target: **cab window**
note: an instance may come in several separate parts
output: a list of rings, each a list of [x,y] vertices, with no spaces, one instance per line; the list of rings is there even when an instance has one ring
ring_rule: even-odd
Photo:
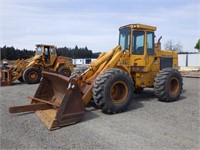
[[[154,55],[154,33],[152,32],[147,32],[147,54],[150,55]]]
[[[46,46],[44,49],[44,55],[49,55],[49,50]]]
[[[41,47],[37,47],[36,51],[36,55],[41,55],[42,53],[42,48]]]
[[[50,48],[50,52],[51,54],[55,54],[55,49],[54,48]]]
[[[120,31],[119,40],[119,45],[121,46],[121,50],[125,50],[129,49],[130,43],[130,28],[123,28],[118,31]]]
[[[139,55],[143,55],[144,53],[144,31],[135,31],[133,32],[133,36],[132,41],[133,39],[132,44],[133,42],[132,49],[132,54]]]

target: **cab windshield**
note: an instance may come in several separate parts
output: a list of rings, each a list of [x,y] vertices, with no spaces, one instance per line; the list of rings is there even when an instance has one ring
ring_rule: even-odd
[[[119,35],[119,45],[120,45],[122,50],[126,50],[130,48],[130,28],[121,28],[123,29],[119,29],[120,34]]]
[[[41,47],[37,47],[36,51],[36,55],[41,55],[42,53],[42,48]]]

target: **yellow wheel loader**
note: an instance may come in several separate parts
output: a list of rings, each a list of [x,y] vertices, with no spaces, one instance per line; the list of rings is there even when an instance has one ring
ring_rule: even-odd
[[[105,113],[116,113],[124,111],[134,97],[134,92],[137,90],[141,90],[144,88],[154,88],[155,94],[159,99],[160,101],[171,102],[178,99],[182,90],[182,77],[178,70],[178,60],[177,53],[172,51],[161,50],[160,38],[156,44],[154,41],[156,27],[139,24],[130,24],[119,28],[119,45],[113,49],[106,53],[101,53],[98,59],[90,64],[87,70],[79,74],[75,74],[69,78],[59,74],[43,71],[43,78],[34,96],[28,98],[31,99],[31,104],[22,106],[12,107],[9,109],[10,113],[17,113],[30,111],[34,111],[44,124],[51,130],[55,129],[78,122],[83,116],[85,111],[85,107],[88,103],[93,101]]]
[[[35,56],[29,59],[23,60],[18,59],[13,66],[9,67],[2,66],[1,71],[1,85],[11,85],[15,80],[19,80],[20,82],[24,82],[24,81],[29,84],[32,84],[39,83],[41,79],[42,74],[41,73],[42,70],[48,70],[62,74],[69,77],[74,68],[73,64],[72,63],[72,59],[69,57],[65,57],[57,56],[56,50],[56,46],[50,45],[38,44],[40,45],[36,45]]]

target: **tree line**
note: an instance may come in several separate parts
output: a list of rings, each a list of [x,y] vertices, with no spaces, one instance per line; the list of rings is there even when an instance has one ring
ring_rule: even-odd
[[[10,60],[22,59],[26,59],[31,57],[34,56],[34,51],[29,50],[25,49],[19,50],[21,49],[15,49],[12,45],[11,47],[3,46],[5,47],[0,47],[1,59],[1,60],[5,59]]]
[[[86,47],[84,48],[78,48],[78,46],[75,46],[75,48],[69,48],[65,47],[57,48],[57,52],[58,56],[61,56],[70,57],[74,59],[81,58],[97,58],[99,55],[99,53],[94,53]],[[36,53],[32,50],[22,49],[22,50],[14,48],[13,46],[9,47],[5,46],[4,47],[0,47],[1,60],[5,59],[9,60],[26,59],[34,56],[35,54]]]
[[[91,49],[90,51],[87,47],[83,48],[78,48],[78,46],[75,46],[75,48],[69,48],[65,47],[57,48],[57,55],[59,56],[63,56],[70,57],[74,59],[81,58],[96,58],[98,57],[100,53],[93,53]]]
[[[84,48],[78,48],[77,44],[74,48],[63,47],[57,48],[57,52],[58,56],[61,56],[70,57],[74,59],[81,58],[96,58],[98,57],[100,53],[94,53],[86,47]],[[9,60],[26,59],[34,56],[35,54],[36,53],[32,50],[22,49],[23,50],[17,49],[16,50],[13,46],[9,47],[8,47],[5,45],[4,47],[0,47],[1,60],[5,59]],[[180,42],[176,43],[175,43],[171,40],[170,40],[165,43],[165,49],[172,50],[172,51],[176,51],[179,53],[186,53],[182,51],[182,47],[183,47],[181,43]],[[194,48],[198,50],[200,53],[200,40],[199,38]]]

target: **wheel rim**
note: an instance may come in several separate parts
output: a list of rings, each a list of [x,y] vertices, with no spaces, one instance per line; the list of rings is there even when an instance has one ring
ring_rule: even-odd
[[[179,82],[177,78],[173,77],[170,81],[169,84],[169,88],[171,95],[175,96],[175,94],[176,96],[179,90]]]
[[[128,88],[126,84],[122,81],[119,81],[115,82],[112,86],[110,91],[110,95],[111,99],[114,103],[119,104],[125,101],[127,97],[128,93]]]
[[[33,81],[37,79],[38,77],[38,73],[34,71],[31,71],[28,75],[29,80]]]

